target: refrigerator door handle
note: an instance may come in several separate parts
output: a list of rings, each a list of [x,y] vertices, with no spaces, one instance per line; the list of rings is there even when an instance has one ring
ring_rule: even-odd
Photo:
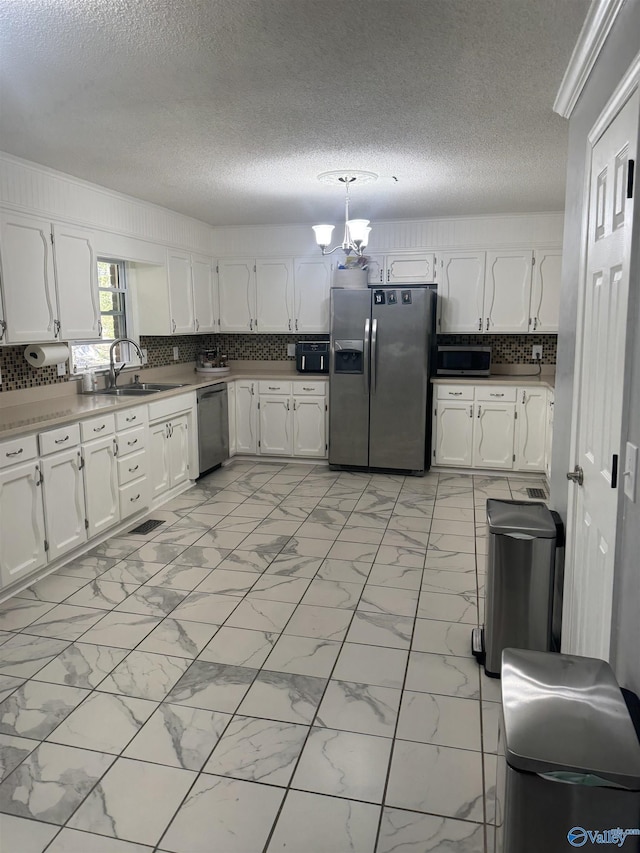
[[[365,394],[369,394],[370,387],[369,370],[370,340],[370,318],[365,319],[364,334],[363,371]]]
[[[372,320],[371,343],[371,392],[375,394],[377,384],[376,375],[377,347],[377,319]]]

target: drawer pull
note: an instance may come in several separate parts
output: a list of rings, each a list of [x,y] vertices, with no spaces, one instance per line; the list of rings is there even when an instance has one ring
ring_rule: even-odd
[[[131,440],[127,441],[128,446],[132,446],[138,443],[138,439],[133,439],[135,440]]]
[[[132,473],[138,470],[139,466],[138,464],[131,468],[128,469],[130,473]]]
[[[94,427],[93,430],[95,432],[99,432],[103,430],[106,426],[106,424],[103,424],[98,427]]]
[[[490,392],[490,396],[495,397],[504,397],[504,393]]]
[[[68,435],[66,435],[66,436],[60,439],[54,441],[55,444],[60,444],[64,443],[69,440],[70,436]]]
[[[278,386],[268,386],[268,389],[271,390],[275,391],[280,390]]]
[[[131,422],[137,420],[137,416],[135,415],[131,415],[133,416],[128,416],[125,418],[126,422]]]
[[[306,391],[312,391],[315,389],[312,387],[303,386],[303,390]]]
[[[461,396],[462,394],[462,392],[454,392],[448,391],[449,395],[454,396]]]
[[[141,495],[140,493],[135,496],[136,497],[132,497],[128,500],[130,500],[130,502],[135,502],[140,499]]]
[[[6,452],[6,457],[13,457],[21,455],[23,452],[23,448],[19,448],[18,450],[10,452]]]

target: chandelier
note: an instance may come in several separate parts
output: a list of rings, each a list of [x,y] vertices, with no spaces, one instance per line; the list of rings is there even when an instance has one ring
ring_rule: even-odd
[[[322,224],[313,226],[317,243],[320,247],[323,255],[330,254],[340,248],[348,255],[353,254],[359,257],[363,256],[364,250],[367,245],[370,231],[369,220],[363,219],[349,219],[349,189],[356,181],[362,184],[375,181],[378,177],[375,173],[357,170],[353,170],[349,172],[333,171],[321,173],[318,178],[321,182],[331,184],[344,184],[346,193],[345,200],[345,224],[342,244],[331,249],[327,248],[331,242],[334,225]]]

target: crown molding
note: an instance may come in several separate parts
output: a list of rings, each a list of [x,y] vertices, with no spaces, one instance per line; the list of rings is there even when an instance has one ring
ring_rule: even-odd
[[[564,118],[569,118],[603,47],[605,41],[620,11],[626,0],[593,0],[582,28],[555,100],[553,110]]]

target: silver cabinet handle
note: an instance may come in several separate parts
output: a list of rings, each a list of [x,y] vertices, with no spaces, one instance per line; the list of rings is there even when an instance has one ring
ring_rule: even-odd
[[[35,465],[36,475],[35,485],[39,487],[42,483],[43,478],[42,477],[41,471],[39,465]]]
[[[292,329],[291,320],[290,318],[288,321],[288,328],[290,332]]]
[[[495,397],[504,397],[504,393],[492,392],[490,392],[490,396]]]
[[[93,431],[96,432],[101,432],[106,426],[106,424],[102,424],[102,425],[93,428]]]
[[[13,457],[21,455],[23,452],[23,448],[19,448],[18,450],[10,452],[6,452],[5,455],[7,457]]]
[[[139,500],[141,496],[141,494],[140,493],[135,496],[136,497],[131,497],[130,500],[130,502],[135,502]]]
[[[489,331],[489,327],[490,319],[491,318],[487,317],[486,324],[486,331]]]
[[[137,416],[136,415],[132,415],[132,416],[125,417],[126,422],[131,422],[137,420]]]
[[[478,331],[482,331],[482,317],[480,317],[479,320]]]
[[[461,396],[462,394],[462,392],[453,392],[449,391],[448,394],[454,396]]]
[[[199,330],[199,322],[197,318],[195,320],[195,329],[197,333]]]
[[[119,449],[118,445],[117,438],[114,438],[113,441],[114,452],[114,456],[117,456],[118,454]]]
[[[387,272],[387,282],[390,282],[390,269],[388,269]]]
[[[313,391],[314,389],[313,387],[303,386],[303,390],[306,391]]]
[[[67,435],[66,436],[60,439],[54,441],[55,444],[62,444],[69,440],[70,437],[71,436]]]
[[[78,451],[78,469],[81,470],[84,468],[85,462],[83,455],[81,451]]]
[[[6,323],[4,320],[0,320],[0,339],[2,339],[3,338],[6,331]]]
[[[128,441],[127,442],[128,446],[133,446],[138,443],[138,439],[136,437],[136,439]]]
[[[172,332],[175,333],[176,329],[176,324],[175,320],[172,319]]]
[[[526,392],[527,391],[523,390],[522,395],[522,403],[524,404],[526,401]]]
[[[276,391],[280,389],[276,386],[268,386],[269,390],[271,390]]]
[[[135,465],[132,469],[131,467],[128,469],[130,473],[132,473],[139,469],[139,465]]]
[[[250,331],[254,330],[253,329],[253,320],[254,319],[250,318]]]
[[[253,397],[254,393],[254,383],[252,383],[251,386],[251,394]]]
[[[470,408],[470,418],[474,417],[473,416],[473,405],[471,405]]]
[[[477,417],[480,418],[481,412],[481,407],[479,404],[478,409]]]
[[[298,331],[298,320],[296,317],[295,322],[295,330]]]
[[[538,321],[538,317],[534,318],[534,332],[537,329]]]
[[[54,320],[53,329],[54,327],[54,337],[58,337],[60,332],[61,326],[60,321],[58,320]]]
[[[290,402],[291,401],[287,400],[287,411],[291,410],[290,409]]]

